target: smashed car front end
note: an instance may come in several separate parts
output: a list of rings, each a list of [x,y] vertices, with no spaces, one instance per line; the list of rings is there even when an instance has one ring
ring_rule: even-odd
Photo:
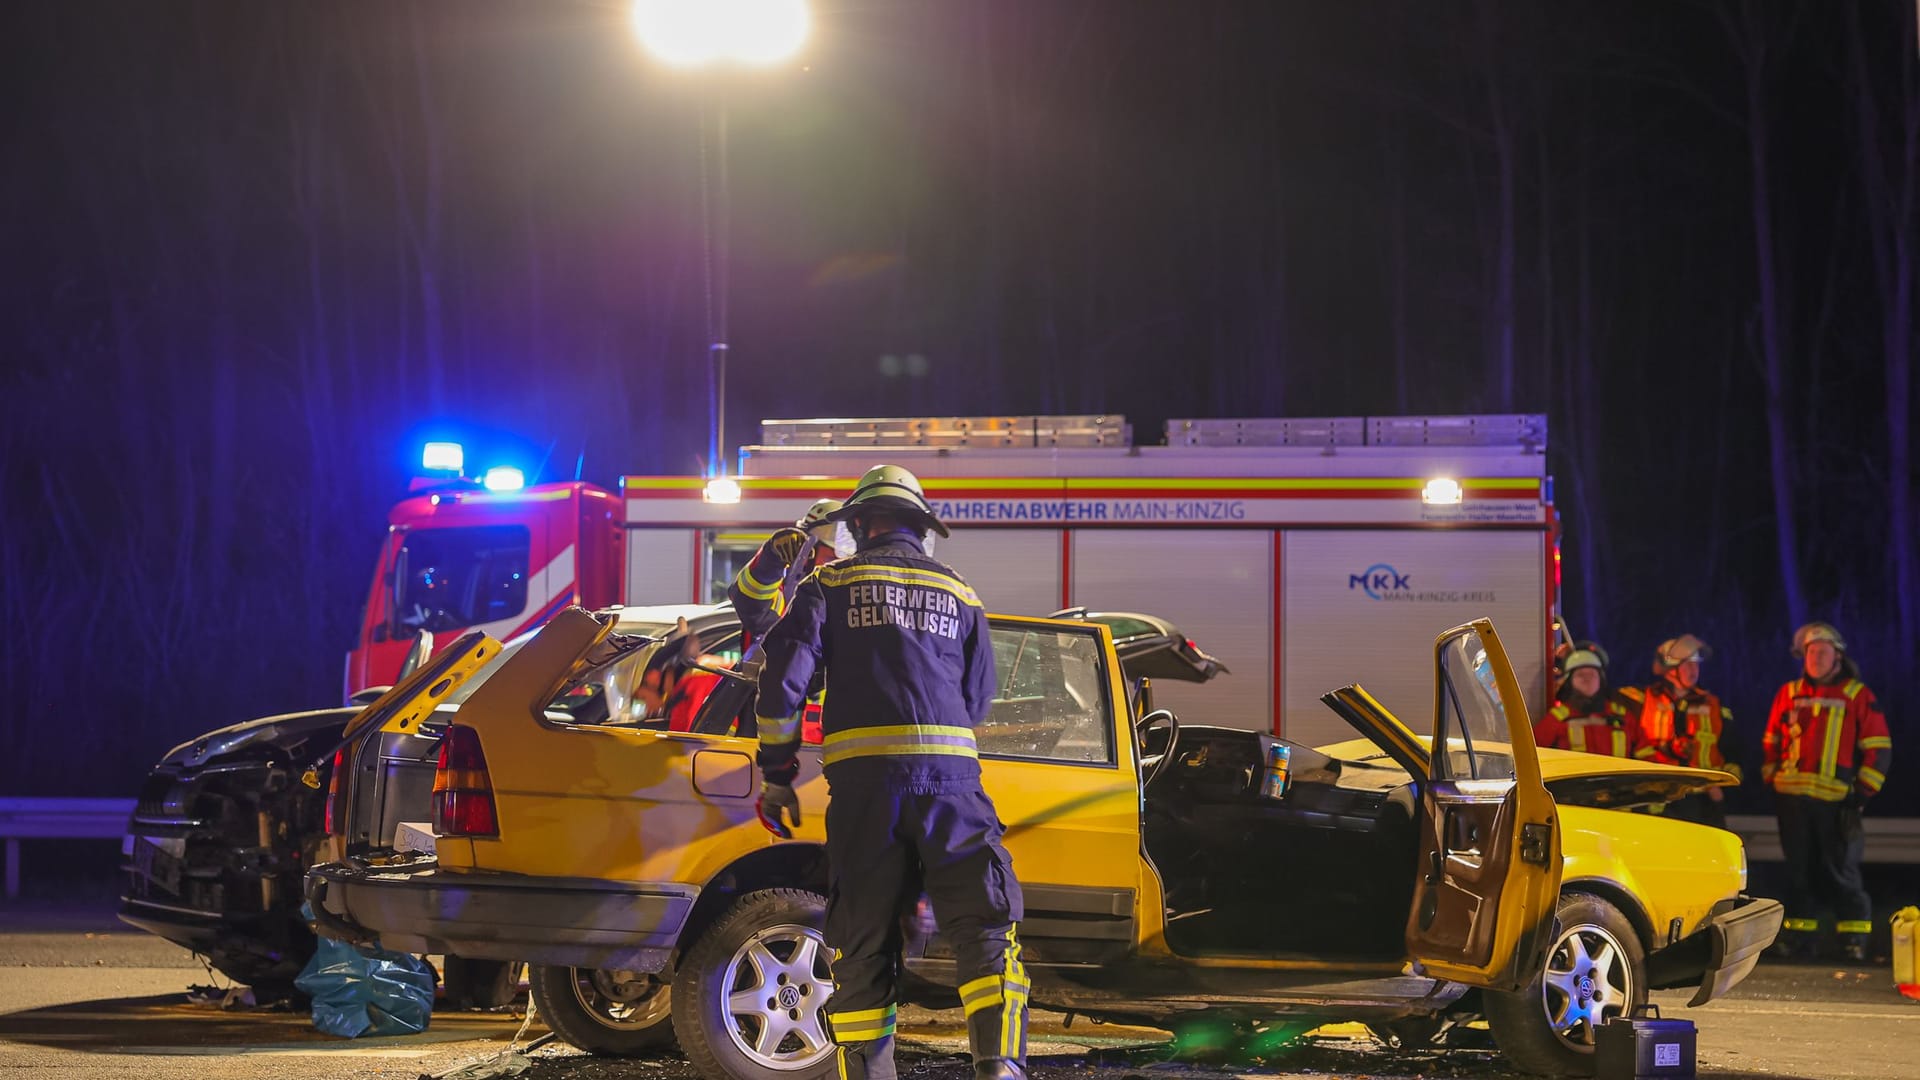
[[[124,844],[119,917],[125,922],[187,948],[233,979],[263,989],[289,985],[313,949],[312,936],[298,913],[302,877],[318,852],[325,795],[299,782],[308,757],[330,747],[355,709],[331,709],[261,719],[212,732],[169,752],[144,781]]]

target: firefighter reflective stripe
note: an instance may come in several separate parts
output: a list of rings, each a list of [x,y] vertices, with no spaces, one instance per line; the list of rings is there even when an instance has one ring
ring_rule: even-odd
[[[1773,782],[1776,791],[1786,794],[1811,796],[1829,802],[1838,801],[1846,796],[1849,789],[1846,783],[1835,778],[1812,773],[1784,770],[1775,774]]]
[[[1022,961],[1016,928],[1008,927],[1008,943],[1001,972],[982,976],[961,985],[958,990],[965,1014],[969,1021],[985,1010],[998,1010],[998,1015],[991,1018],[992,1028],[987,1032],[997,1049],[997,1057],[1018,1060],[1024,1056],[1028,999],[1031,985]]]
[[[824,750],[823,767],[843,761],[865,757],[907,755],[952,755],[972,758],[978,756],[973,731],[968,727],[935,725],[897,725],[855,728],[826,734],[823,741]]]
[[[1858,769],[1857,780],[1871,792],[1876,793],[1882,788],[1885,782],[1885,776],[1879,771],[1870,767],[1863,766]]]
[[[1829,699],[1820,703],[1816,708],[1823,710],[1826,714],[1823,726],[1823,740],[1818,771],[1824,776],[1833,777],[1837,770],[1843,731],[1845,727],[1846,699],[1836,701]]]
[[[1837,932],[1844,934],[1868,934],[1872,932],[1873,926],[1870,920],[1839,920],[1836,925]]]
[[[972,588],[957,578],[928,569],[917,567],[867,563],[842,567],[830,565],[815,572],[822,586],[836,587],[858,583],[875,583],[938,589],[950,593],[963,603],[975,608],[983,608],[981,602]]]
[[[801,717],[797,714],[780,717],[756,716],[757,729],[759,742],[763,745],[779,746],[798,742],[801,735]]]
[[[1890,736],[1869,736],[1858,739],[1858,745],[1864,749],[1890,749],[1892,744]]]
[[[865,1042],[872,1041],[895,1034],[898,1007],[890,1005],[882,1008],[846,1012],[828,1012],[827,1017],[835,1042]]]
[[[1818,919],[1800,918],[1785,918],[1782,924],[1784,930],[1796,932],[1816,932],[1820,929]]]
[[[736,583],[742,593],[752,599],[762,601],[774,600],[780,593],[781,580],[777,578],[770,582],[761,582],[753,576],[751,562],[737,574]]]

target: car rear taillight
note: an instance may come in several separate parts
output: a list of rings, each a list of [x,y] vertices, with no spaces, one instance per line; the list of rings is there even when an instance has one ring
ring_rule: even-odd
[[[433,789],[433,821],[435,834],[439,836],[498,836],[498,827],[490,780],[477,731],[455,723],[449,727],[440,747]]]
[[[323,830],[326,835],[338,835],[342,830],[344,823],[337,812],[338,803],[343,783],[343,776],[347,767],[347,751],[343,745],[333,756],[327,795],[324,801]]]

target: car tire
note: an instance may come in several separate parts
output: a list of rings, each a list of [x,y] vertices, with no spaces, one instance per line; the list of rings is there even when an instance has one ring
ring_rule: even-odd
[[[1541,972],[1521,991],[1483,993],[1485,1014],[1497,1046],[1516,1067],[1541,1075],[1591,1075],[1595,1072],[1594,1039],[1598,1027],[1614,1016],[1624,1016],[1647,1001],[1647,980],[1643,945],[1629,920],[1611,902],[1589,893],[1569,892],[1560,896],[1557,911],[1560,929]]]
[[[707,1080],[814,1080],[836,1074],[835,1050],[823,1022],[826,1002],[833,992],[828,952],[821,933],[826,901],[819,894],[801,890],[773,889],[743,895],[708,927],[686,952],[677,969],[672,1015],[683,1052]]]
[[[670,1046],[674,1040],[671,987],[665,980],[649,974],[555,966],[534,966],[529,975],[531,997],[536,1013],[558,1037],[579,1049],[596,1055],[621,1057],[641,1055]]]

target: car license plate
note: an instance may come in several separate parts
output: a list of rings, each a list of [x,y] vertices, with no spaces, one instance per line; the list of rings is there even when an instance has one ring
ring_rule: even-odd
[[[170,892],[178,892],[185,846],[184,838],[135,837],[133,860],[135,870]]]

